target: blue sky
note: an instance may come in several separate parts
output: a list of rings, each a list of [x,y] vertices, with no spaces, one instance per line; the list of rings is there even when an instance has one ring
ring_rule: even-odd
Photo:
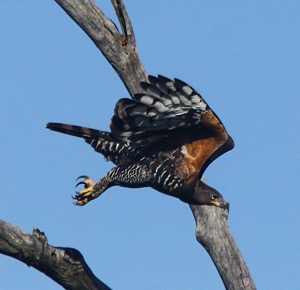
[[[115,73],[91,41],[54,1],[1,1],[0,6],[0,122],[1,126],[0,151],[0,182],[2,186],[2,196],[0,204],[0,218],[30,232],[36,227],[45,232],[51,245],[78,248],[95,274],[113,289],[222,289],[222,283],[209,257],[195,240],[195,225],[189,207],[177,200],[146,188],[136,190],[113,187],[100,198],[85,207],[74,207],[70,197],[74,192],[75,178],[84,173],[97,180],[113,166],[79,139],[54,133],[45,129],[45,124],[50,121],[64,122],[108,130],[115,102],[128,94]],[[186,81],[198,90],[221,119],[235,141],[235,149],[214,162],[205,173],[209,184],[218,189],[231,204],[229,222],[231,230],[259,289],[300,289],[300,247],[299,211],[300,207],[299,181],[300,33],[300,3],[296,1],[178,1],[138,1],[127,0],[126,4],[134,26],[140,55],[149,74],[161,74],[171,78],[176,77]],[[61,289],[58,285],[36,270],[5,256],[0,256],[0,289]],[[110,18],[117,20],[108,1],[97,1]]]

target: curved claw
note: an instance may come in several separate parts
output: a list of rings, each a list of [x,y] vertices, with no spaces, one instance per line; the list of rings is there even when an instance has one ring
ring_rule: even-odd
[[[77,187],[77,186],[82,184],[82,185],[86,186],[86,182],[82,181],[80,182],[79,182],[74,186]]]
[[[84,189],[80,191],[75,191],[75,196],[71,196],[73,200],[74,199],[75,200],[74,205],[81,206],[85,205],[86,204],[91,200],[94,199],[93,192],[93,188],[94,184],[91,178],[87,177],[89,176],[82,175],[77,178],[76,181],[83,178],[83,180],[79,181],[76,185],[75,187],[79,187],[77,186],[82,185],[84,186]]]
[[[89,177],[85,175],[83,175],[79,176],[76,180],[77,181],[81,178],[88,179]]]
[[[79,192],[74,192],[76,193],[75,196],[72,196],[73,199],[79,200],[83,198],[82,194]]]
[[[71,195],[71,198],[76,200],[80,200],[82,197],[80,193],[81,192],[75,191],[75,196]]]

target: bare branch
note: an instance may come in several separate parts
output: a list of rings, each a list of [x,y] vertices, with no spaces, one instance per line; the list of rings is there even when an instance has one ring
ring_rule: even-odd
[[[34,229],[32,235],[25,233],[20,229],[10,224],[0,220],[0,253],[15,258],[28,265],[33,267],[42,272],[66,289],[83,289],[106,290],[110,289],[94,275],[86,263],[83,257],[79,251],[75,249],[69,248],[54,247],[49,245],[46,236],[37,229]]]
[[[210,256],[216,267],[226,288],[231,290],[236,289],[256,289],[255,285],[245,262],[231,234],[227,221],[228,215],[228,211],[219,208],[208,206],[196,206],[190,205],[196,222],[196,237],[198,241],[206,250]]]
[[[115,24],[108,18],[104,14],[94,2],[90,0],[55,0],[66,12],[83,30],[91,39],[100,50],[119,76],[130,94],[132,95],[138,92],[141,92],[140,81],[145,81],[147,77],[145,70],[136,50],[136,45],[133,30],[126,10],[122,0],[112,0],[115,9],[121,25],[124,35],[120,34]]]
[[[117,15],[120,24],[122,29],[124,42],[123,40],[123,46],[130,46],[134,49],[135,49],[136,43],[133,28],[125,7],[123,1],[117,0],[111,0],[113,6]]]

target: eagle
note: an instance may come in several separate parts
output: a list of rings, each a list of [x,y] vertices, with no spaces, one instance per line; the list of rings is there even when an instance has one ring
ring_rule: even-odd
[[[95,183],[87,175],[79,176],[76,187],[83,184],[83,189],[74,196],[75,204],[82,206],[95,199],[112,186],[119,186],[133,188],[150,187],[160,192],[177,198],[186,203],[196,205],[211,205],[223,208],[228,208],[228,204],[218,191],[204,183],[201,179],[206,168],[217,158],[234,147],[234,143],[220,120],[198,92],[189,85],[178,79],[172,80],[158,74],[158,77],[148,76],[148,81],[140,83],[141,92],[134,95],[132,99],[126,98],[120,99],[116,104],[110,127],[111,132],[107,132],[79,126],[59,123],[48,123],[46,127],[51,130],[62,133],[82,138],[108,160],[113,162],[116,166],[109,171],[105,176]]]

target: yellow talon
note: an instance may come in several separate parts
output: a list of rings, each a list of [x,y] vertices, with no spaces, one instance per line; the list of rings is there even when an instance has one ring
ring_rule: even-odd
[[[73,204],[80,206],[82,206],[86,204],[87,202],[88,204],[88,199],[84,199],[86,200],[78,201],[75,203]]]
[[[87,189],[93,186],[94,184],[91,178],[87,178],[84,180],[85,184],[85,188]]]
[[[86,176],[80,176],[80,177],[76,179],[84,178],[84,181],[79,182],[76,184],[76,188],[79,185],[83,184],[84,185],[84,189],[76,193],[75,197],[72,197],[77,201],[73,204],[77,205],[82,206],[86,204],[91,200],[94,199],[93,194],[93,188],[94,184],[91,178],[90,178]]]

